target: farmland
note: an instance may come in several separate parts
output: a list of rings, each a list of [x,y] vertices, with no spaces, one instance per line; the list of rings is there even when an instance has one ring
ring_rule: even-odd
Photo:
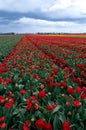
[[[86,130],[86,40],[85,36],[71,36],[37,35],[23,35],[25,36],[4,37],[0,37],[0,126],[1,130],[58,130]]]

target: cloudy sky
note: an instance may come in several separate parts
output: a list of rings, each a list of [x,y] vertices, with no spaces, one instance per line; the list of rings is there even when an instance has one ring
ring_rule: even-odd
[[[31,32],[29,33],[42,32],[71,32],[73,33],[86,32],[86,0],[0,0],[0,32],[9,32],[24,33]]]

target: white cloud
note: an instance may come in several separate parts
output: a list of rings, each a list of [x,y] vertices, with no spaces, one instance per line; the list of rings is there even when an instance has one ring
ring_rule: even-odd
[[[3,10],[7,11],[20,12],[24,12],[33,11],[38,8],[41,3],[41,1],[39,0],[29,0],[31,1],[27,0],[4,0],[6,1],[0,0],[0,9]]]
[[[15,12],[25,12],[23,13],[27,12],[31,12],[32,10],[32,12],[38,10],[40,10],[45,7],[46,8],[50,6],[53,2],[55,0],[51,0],[51,2],[48,0],[43,0],[45,1],[41,0],[4,0],[6,1],[0,0],[0,10],[10,11]]]
[[[59,19],[60,18],[69,18],[67,17],[72,18],[86,18],[86,16],[82,14],[86,14],[86,9],[85,4],[86,6],[86,0],[59,0],[57,1],[51,6],[45,10],[43,11],[46,12],[49,16],[49,17],[54,19],[55,18]]]
[[[76,25],[76,24],[72,22],[61,21],[55,22],[57,21],[50,21],[37,19],[24,17],[21,18],[12,22],[15,24],[19,24],[28,25],[39,26],[43,26],[41,27],[45,26],[49,27],[48,26],[54,27],[52,26],[57,27],[58,26],[63,27]]]
[[[56,1],[49,9],[49,11],[55,11],[55,10],[68,8],[71,4],[71,0],[58,0],[60,1]]]
[[[86,9],[85,4],[86,6],[86,0],[7,0],[3,1],[5,0],[0,0],[0,10],[10,11],[17,12],[29,12],[38,10],[50,12],[49,11],[53,12],[51,11],[58,11],[59,9],[61,10],[66,9],[66,10],[70,8],[68,7],[72,7],[72,11],[74,9],[75,11],[75,8],[80,12],[86,13]]]
[[[30,18],[25,17],[21,18],[18,20],[13,21],[13,23],[20,24],[28,25],[37,26],[41,26],[39,25],[44,26],[54,26],[55,23],[51,21],[43,20],[31,18]]]

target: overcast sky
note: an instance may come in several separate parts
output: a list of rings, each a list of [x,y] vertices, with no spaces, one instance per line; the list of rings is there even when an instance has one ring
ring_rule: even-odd
[[[79,33],[86,32],[86,0],[0,0],[0,32],[14,32],[18,33],[37,32],[74,32]]]

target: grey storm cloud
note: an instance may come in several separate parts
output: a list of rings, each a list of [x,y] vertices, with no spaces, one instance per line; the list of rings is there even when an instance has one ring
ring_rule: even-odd
[[[61,30],[61,32],[66,32],[64,31],[73,32],[85,32],[86,30],[86,9],[85,4],[86,6],[86,0],[4,0],[6,1],[0,0],[0,27],[1,31],[11,31],[19,32],[20,31],[25,32],[29,32],[46,31],[44,32],[52,31],[50,32],[54,31],[57,32]],[[28,30],[27,31],[27,26],[30,29]],[[31,29],[32,27],[32,31]],[[75,29],[76,27],[76,31]],[[9,27],[9,30],[8,29]]]

